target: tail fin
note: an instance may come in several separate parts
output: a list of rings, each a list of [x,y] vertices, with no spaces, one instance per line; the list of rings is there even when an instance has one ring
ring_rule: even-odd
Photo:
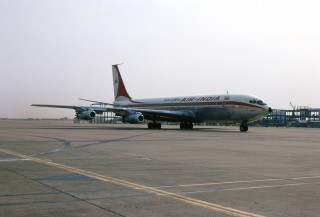
[[[131,100],[131,98],[127,92],[123,81],[119,70],[118,65],[112,65],[113,79],[114,91],[114,95],[115,101],[122,101]]]

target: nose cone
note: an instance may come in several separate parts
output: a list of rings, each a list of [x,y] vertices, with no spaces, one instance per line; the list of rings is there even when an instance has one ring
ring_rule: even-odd
[[[268,112],[271,113],[272,113],[273,109],[270,107],[269,106]]]

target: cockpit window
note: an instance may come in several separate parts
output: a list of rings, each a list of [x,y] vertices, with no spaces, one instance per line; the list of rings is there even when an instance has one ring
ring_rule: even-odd
[[[253,104],[266,105],[268,105],[266,103],[261,100],[257,100],[253,99],[254,100],[250,100],[249,103]]]
[[[261,105],[265,105],[267,104],[262,101],[263,100],[258,100],[257,103],[257,104]]]

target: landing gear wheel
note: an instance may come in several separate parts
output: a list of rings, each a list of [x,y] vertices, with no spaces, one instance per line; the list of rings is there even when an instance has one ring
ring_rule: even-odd
[[[161,123],[159,122],[149,122],[148,125],[148,129],[161,129]]]
[[[243,132],[247,132],[248,130],[248,126],[246,125],[240,125],[240,131]]]
[[[183,129],[181,130],[186,129],[193,129],[193,123],[191,122],[183,122],[181,123],[180,124],[180,129]]]
[[[194,126],[191,122],[190,124],[189,122],[188,129],[193,129],[193,125]]]
[[[162,123],[158,122],[156,124],[156,129],[161,129],[161,124]]]
[[[185,124],[184,123],[180,123],[180,129],[183,129],[181,130],[185,129]]]

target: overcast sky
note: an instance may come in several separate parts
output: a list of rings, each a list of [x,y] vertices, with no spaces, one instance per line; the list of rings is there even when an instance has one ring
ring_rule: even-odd
[[[31,103],[78,105],[90,105],[86,102],[78,101],[79,97],[109,102],[113,102],[113,93],[111,64],[125,63],[119,67],[129,93],[134,98],[138,98],[226,93],[245,93],[259,96],[275,108],[290,108],[289,103],[300,106],[320,107],[320,12],[320,1],[282,0],[269,1],[211,0],[133,0],[0,0],[0,117],[11,118],[74,117],[74,110],[29,107]]]

